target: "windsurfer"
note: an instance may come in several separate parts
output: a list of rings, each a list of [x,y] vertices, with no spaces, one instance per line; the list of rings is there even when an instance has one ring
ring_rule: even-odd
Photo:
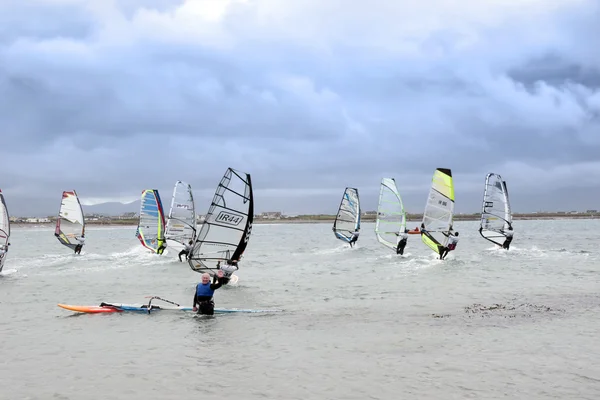
[[[224,262],[224,265],[221,265],[219,260],[217,263],[217,267],[220,269],[218,270],[224,274],[220,280],[223,285],[224,285],[228,284],[230,280],[233,273],[234,272],[239,269],[238,264],[238,260],[228,260]]]
[[[506,238],[502,246],[503,249],[509,250],[510,244],[513,238],[514,232],[512,226],[511,227],[510,223],[507,231],[502,231],[502,232],[506,237]]]
[[[397,255],[398,254],[403,255],[404,249],[407,243],[408,235],[408,231],[409,230],[405,229],[404,233],[395,233],[398,237],[398,242],[396,250]]]
[[[459,236],[459,232],[452,233],[452,231],[451,231],[447,233],[449,234],[444,233],[444,235],[448,236],[448,245],[445,247],[443,247],[440,253],[440,259],[443,260],[447,254],[451,251],[455,250],[457,244],[459,239],[458,236]]]
[[[166,239],[163,237],[157,239],[158,242],[157,253],[158,254],[162,255],[167,246]]]
[[[182,255],[186,255],[186,259],[188,259],[188,256],[191,250],[193,245],[193,241],[191,239],[188,244],[184,244],[184,248],[178,255],[179,261],[182,262],[181,257]]]
[[[351,247],[352,247],[354,243],[358,240],[360,233],[358,230],[355,230],[352,234],[352,235],[349,242],[350,246]]]
[[[10,246],[10,243],[5,244],[7,245],[0,245],[0,261],[2,258],[7,252],[9,248],[8,246]]]
[[[209,273],[202,273],[202,281],[196,286],[196,290],[194,295],[193,310],[205,315],[214,315],[214,303],[213,299],[214,291],[222,286],[223,271],[219,270],[215,276],[213,276],[213,282],[211,283]]]
[[[80,254],[82,248],[85,243],[85,237],[83,233],[81,236],[82,237],[78,237],[74,238],[78,241],[78,244],[75,246],[74,251],[75,254]]]

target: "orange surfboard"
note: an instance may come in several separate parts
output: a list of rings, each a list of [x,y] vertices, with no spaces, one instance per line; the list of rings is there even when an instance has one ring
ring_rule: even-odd
[[[59,307],[72,311],[86,313],[104,313],[121,312],[123,311],[113,307],[109,307],[103,306],[105,307],[95,306],[80,306],[72,305],[58,304]]]

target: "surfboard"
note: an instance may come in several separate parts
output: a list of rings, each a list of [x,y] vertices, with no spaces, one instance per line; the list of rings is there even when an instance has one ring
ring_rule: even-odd
[[[99,313],[109,313],[136,312],[149,313],[148,305],[144,304],[103,303],[103,305],[97,306],[58,304],[56,305],[61,308],[71,311],[82,313],[90,313],[94,314]],[[215,308],[214,310],[215,314],[244,313],[267,313],[280,312],[284,310],[251,309],[223,308]],[[150,305],[150,312],[163,311],[194,312],[191,307],[175,306]]]

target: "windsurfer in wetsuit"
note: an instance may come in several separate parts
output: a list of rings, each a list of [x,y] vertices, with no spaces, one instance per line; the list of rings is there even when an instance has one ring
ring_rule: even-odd
[[[82,237],[75,237],[75,238],[78,242],[79,243],[75,246],[74,251],[75,254],[80,254],[81,251],[83,246],[85,243],[85,237],[83,233],[81,236]]]
[[[187,259],[191,250],[193,246],[193,240],[190,240],[189,243],[184,245],[184,249],[178,254],[179,261],[182,262],[181,257],[182,255],[186,255],[186,259]]]
[[[352,234],[352,235],[349,242],[350,246],[351,248],[356,241],[357,241],[360,234],[361,233],[357,230],[355,230]]]
[[[233,273],[234,272],[239,269],[238,264],[238,260],[226,260],[228,261],[224,261],[224,266],[223,264],[222,266],[220,261],[217,262],[217,266],[222,273],[223,273],[223,277],[220,280],[222,284],[223,285],[224,285],[228,284],[230,280]]]
[[[157,241],[158,242],[157,253],[158,254],[162,255],[167,246],[166,240],[164,238],[158,238]]]
[[[217,275],[213,276],[213,282],[211,283],[209,273],[202,273],[202,281],[196,286],[196,290],[194,296],[193,311],[206,315],[214,315],[214,303],[213,299],[214,291],[221,287],[222,285],[221,279],[223,278],[223,272],[218,270]]]
[[[408,235],[408,231],[409,230],[405,229],[404,233],[395,233],[398,237],[398,242],[396,250],[396,254],[398,254],[403,255],[404,249],[407,243]]]
[[[10,246],[10,243],[5,244],[7,245],[0,245],[0,260],[2,259],[7,252],[9,248],[7,247]]]
[[[443,260],[447,255],[450,251],[455,250],[458,240],[459,232],[455,232],[454,235],[451,230],[448,234],[444,233],[444,235],[448,236],[448,246],[443,248],[441,252],[440,253],[440,260]]]
[[[513,238],[514,233],[513,230],[512,225],[511,227],[510,223],[507,231],[501,231],[506,237],[506,238],[502,246],[503,249],[509,250],[510,244]]]

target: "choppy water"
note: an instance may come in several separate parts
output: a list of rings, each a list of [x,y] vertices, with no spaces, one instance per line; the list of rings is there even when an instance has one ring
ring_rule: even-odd
[[[160,257],[146,252],[134,236],[135,228],[89,228],[82,256],[75,256],[55,240],[52,229],[13,229],[11,251],[0,280],[0,399],[394,399],[600,399],[600,352],[597,337],[600,330],[599,262],[600,220],[567,220],[563,221],[517,221],[515,238],[510,252],[496,250],[479,237],[476,222],[456,222],[462,240],[445,261],[437,261],[417,236],[410,236],[406,257],[396,256],[376,242],[372,224],[364,224],[357,248],[350,249],[334,238],[329,224],[293,225],[256,225],[239,273],[239,285],[217,290],[216,307],[283,308],[285,313],[200,316],[179,313],[78,315],[56,307],[57,303],[96,305],[103,301],[138,303],[151,294],[191,305],[199,275],[171,255]]]

